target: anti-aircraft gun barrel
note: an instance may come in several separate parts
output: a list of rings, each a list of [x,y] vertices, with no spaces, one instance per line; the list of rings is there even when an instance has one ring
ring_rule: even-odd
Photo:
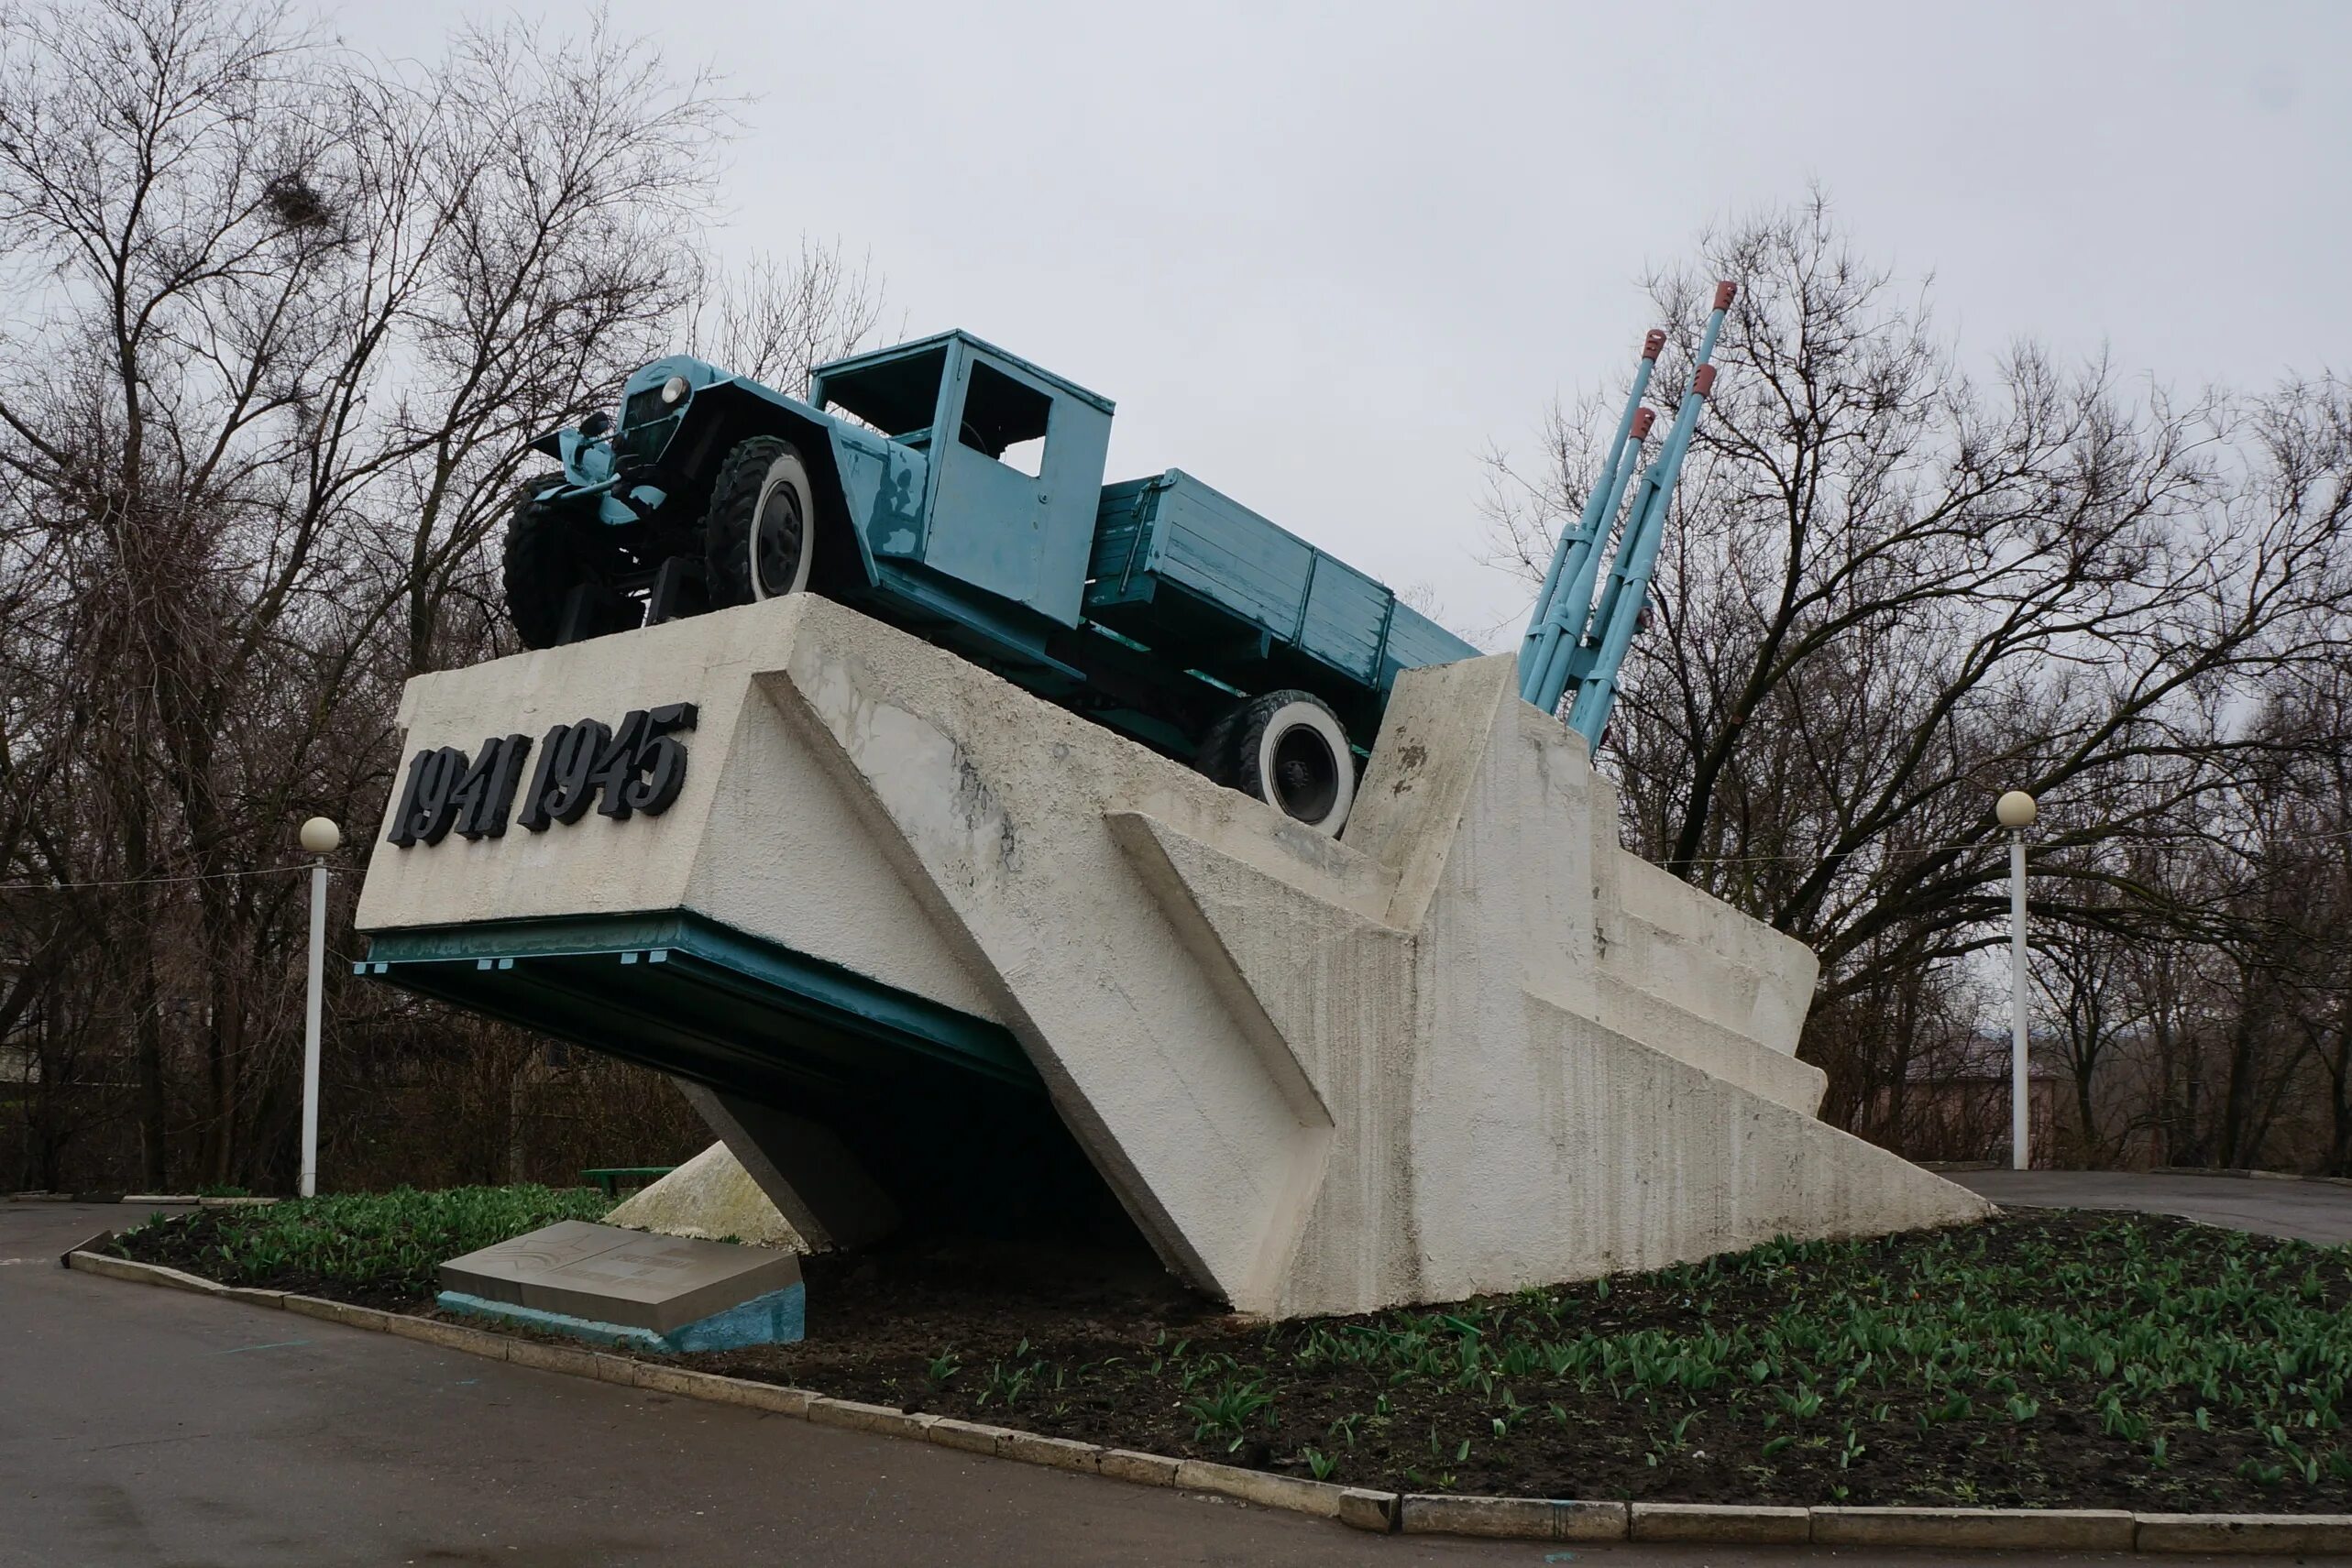
[[[1617,693],[1622,663],[1639,625],[1675,485],[1698,417],[1716,378],[1711,357],[1737,287],[1725,280],[1717,286],[1712,310],[1694,360],[1693,377],[1666,442],[1637,486],[1605,592],[1593,614],[1588,633],[1576,647],[1569,672],[1577,687],[1568,723],[1596,750]]]
[[[1547,708],[1557,704],[1562,688],[1555,683],[1550,703],[1540,700],[1547,674],[1557,662],[1564,639],[1571,645],[1582,630],[1596,561],[1627,483],[1637,466],[1638,453],[1654,416],[1642,404],[1666,335],[1661,329],[1647,334],[1636,375],[1600,472],[1576,525],[1559,537],[1523,642],[1520,663],[1522,698]]]
[[[1557,634],[1548,641],[1543,662],[1535,671],[1529,700],[1548,712],[1555,710],[1570,685],[1570,667],[1587,629],[1595,581],[1612,525],[1638,466],[1639,449],[1647,439],[1655,413],[1646,407],[1639,411],[1633,422],[1632,449],[1609,487],[1594,537],[1577,552],[1573,565],[1565,572],[1553,614]]]

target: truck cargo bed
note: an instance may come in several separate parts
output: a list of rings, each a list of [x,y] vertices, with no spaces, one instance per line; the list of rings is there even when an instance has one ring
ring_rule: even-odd
[[[1294,685],[1331,700],[1361,746],[1399,670],[1476,656],[1480,651],[1400,602],[1389,588],[1179,469],[1105,487],[1098,510],[1084,605],[1088,618],[1184,664],[1246,691]]]

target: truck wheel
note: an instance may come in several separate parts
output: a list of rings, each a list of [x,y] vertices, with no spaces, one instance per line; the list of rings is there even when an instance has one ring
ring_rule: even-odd
[[[712,607],[736,606],[807,590],[814,554],[814,496],[808,470],[797,450],[782,438],[763,435],[740,441],[728,454],[715,479],[705,523],[705,565]]]
[[[503,587],[510,618],[526,649],[552,648],[558,641],[567,602],[574,588],[595,578],[579,548],[571,517],[565,509],[542,502],[529,488],[517,498],[504,541],[502,554]]]
[[[1301,690],[1280,690],[1251,698],[1227,714],[1204,737],[1196,764],[1219,782],[1261,799],[1314,830],[1335,837],[1348,816],[1357,783],[1353,754],[1337,716],[1322,699]]]

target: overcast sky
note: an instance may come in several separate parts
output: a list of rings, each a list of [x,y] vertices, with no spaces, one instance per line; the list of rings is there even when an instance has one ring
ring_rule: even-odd
[[[1973,351],[2028,334],[2188,387],[2351,366],[2352,4],[1538,5],[1290,7],[1261,5],[769,4],[670,0],[616,8],[620,27],[650,29],[679,63],[714,62],[753,103],[729,160],[732,247],[793,248],[803,231],[872,254],[910,335],[961,325],[1116,400],[1113,478],[1181,466],[1397,587],[1427,583],[1460,630],[1522,612],[1526,591],[1480,564],[1479,456],[1490,441],[1526,450],[1546,400],[1614,378],[1649,324],[1636,281],[1645,266],[1685,257],[1703,225],[1823,184],[1867,251],[1912,277],[1933,271],[1940,323]],[[429,58],[439,24],[508,9],[456,0],[338,8],[350,42]]]

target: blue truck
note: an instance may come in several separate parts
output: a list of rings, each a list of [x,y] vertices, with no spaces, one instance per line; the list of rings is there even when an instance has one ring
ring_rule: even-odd
[[[1145,743],[1325,833],[1338,833],[1398,672],[1473,656],[1480,651],[1412,609],[1385,587],[1181,471],[1105,485],[1112,401],[959,330],[831,362],[814,372],[804,401],[690,356],[657,359],[626,378],[618,421],[601,413],[532,443],[562,468],[524,486],[504,543],[508,610],[526,646],[547,646],[792,593],[815,591],[948,648],[1034,693]]]

